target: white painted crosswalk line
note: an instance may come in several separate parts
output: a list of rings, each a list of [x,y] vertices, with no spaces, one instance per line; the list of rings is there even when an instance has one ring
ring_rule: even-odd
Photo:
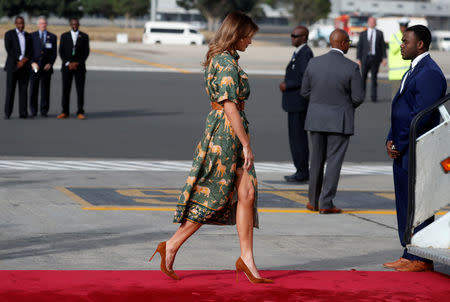
[[[27,171],[150,171],[173,172],[187,172],[191,169],[192,161],[149,160],[36,160],[0,160],[0,171],[16,170]],[[341,173],[343,175],[392,175],[392,169],[390,165],[376,164],[372,165],[344,164]],[[254,167],[258,173],[295,173],[295,168],[291,163],[283,162],[257,162]]]

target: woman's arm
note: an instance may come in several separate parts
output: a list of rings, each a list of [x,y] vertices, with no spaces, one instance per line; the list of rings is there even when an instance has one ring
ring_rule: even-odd
[[[235,103],[226,99],[224,102],[224,111],[231,124],[232,128],[238,137],[243,147],[243,152],[245,161],[243,167],[247,171],[253,166],[254,156],[250,144],[250,140],[243,126],[242,122],[241,117]]]

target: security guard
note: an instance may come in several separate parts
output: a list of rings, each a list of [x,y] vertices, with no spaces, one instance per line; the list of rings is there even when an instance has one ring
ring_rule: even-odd
[[[403,35],[409,24],[410,20],[406,18],[399,19],[399,31],[396,33],[391,35],[389,42],[389,46],[388,61],[389,72],[388,77],[390,81],[392,89],[392,96],[393,98],[399,89],[401,80],[404,74],[410,67],[411,61],[402,59],[401,51],[400,46],[402,43],[402,39]]]

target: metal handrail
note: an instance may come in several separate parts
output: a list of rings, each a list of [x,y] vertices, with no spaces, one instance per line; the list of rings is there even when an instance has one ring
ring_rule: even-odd
[[[415,197],[416,175],[416,156],[417,134],[417,126],[421,119],[427,114],[435,110],[441,106],[445,103],[450,100],[450,93],[431,106],[423,110],[416,115],[411,123],[411,126],[409,136],[409,151],[408,174],[408,204],[406,228],[405,230],[404,237],[406,244],[410,244],[413,233],[413,227],[415,211]]]

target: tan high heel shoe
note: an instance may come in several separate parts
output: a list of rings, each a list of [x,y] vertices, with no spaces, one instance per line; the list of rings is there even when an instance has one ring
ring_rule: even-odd
[[[159,253],[161,258],[161,261],[160,268],[162,272],[171,278],[176,280],[180,280],[180,279],[173,270],[167,270],[166,263],[165,258],[166,260],[166,242],[160,242],[157,247],[154,253],[149,260],[149,262],[152,260],[156,253]]]
[[[242,271],[247,277],[250,282],[254,284],[259,283],[272,283],[274,282],[270,279],[262,278],[258,278],[254,277],[254,276],[240,257],[239,257],[237,261],[236,262],[236,281],[238,281],[238,277],[239,271]]]

